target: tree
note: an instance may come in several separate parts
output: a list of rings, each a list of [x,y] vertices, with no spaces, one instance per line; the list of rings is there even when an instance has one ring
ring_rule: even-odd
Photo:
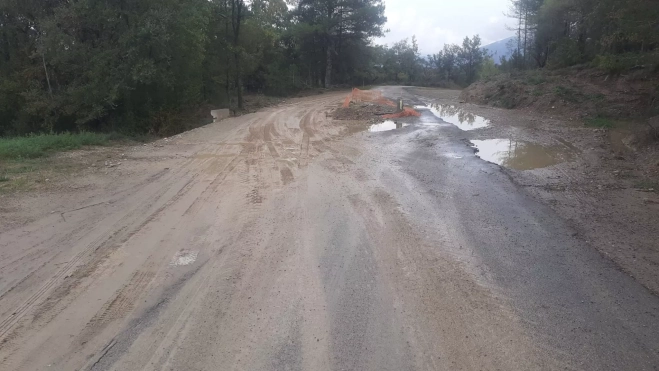
[[[245,6],[244,0],[230,0],[231,6],[231,26],[233,34],[233,43],[232,48],[234,59],[234,77],[237,94],[237,99],[238,109],[242,110],[244,106],[242,90],[243,89],[242,82],[241,59],[240,57],[241,53],[241,47],[239,43],[240,29],[243,19],[243,10]]]
[[[316,57],[320,51],[324,56],[324,86],[329,88],[332,84],[332,75],[334,67],[335,56],[342,57],[346,46],[364,44],[368,38],[382,36],[382,27],[386,21],[384,14],[384,6],[380,0],[301,0],[296,11],[297,21],[310,26],[299,28],[304,38],[318,42],[321,50],[313,50]]]
[[[512,0],[509,16],[515,19],[517,35],[517,46],[512,62],[516,68],[526,68],[532,59],[536,67],[561,67],[594,60],[602,61],[606,65],[610,65],[609,61],[627,59],[631,65],[634,59],[638,60],[640,54],[649,55],[654,52],[659,44],[659,6],[654,0],[632,0],[623,2],[615,0]],[[628,57],[614,57],[627,53]]]
[[[460,68],[464,71],[465,75],[466,83],[469,84],[473,83],[476,79],[478,71],[486,56],[486,52],[481,49],[481,38],[476,34],[473,38],[465,37],[460,52],[458,53],[458,57]]]

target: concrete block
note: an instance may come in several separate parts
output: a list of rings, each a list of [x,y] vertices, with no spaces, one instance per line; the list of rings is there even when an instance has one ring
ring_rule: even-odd
[[[219,121],[223,119],[227,118],[231,116],[230,110],[228,109],[218,109],[216,110],[211,110],[211,116],[213,117],[214,121]]]

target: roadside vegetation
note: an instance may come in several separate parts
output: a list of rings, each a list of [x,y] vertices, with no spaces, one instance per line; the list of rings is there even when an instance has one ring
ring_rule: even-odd
[[[25,139],[4,143],[4,156],[34,156],[90,142],[90,133],[120,132],[129,135],[171,135],[194,127],[189,114],[227,106],[235,112],[248,111],[248,96],[286,96],[318,88],[364,86],[390,83],[456,88],[465,87],[477,81],[507,84],[509,76],[519,76],[521,87],[490,94],[487,99],[503,107],[514,108],[528,99],[519,94],[577,104],[592,103],[605,108],[609,100],[605,91],[587,92],[568,78],[586,68],[602,71],[605,83],[630,74],[653,83],[659,69],[659,7],[654,0],[603,1],[585,0],[512,0],[509,14],[516,39],[510,46],[511,56],[496,63],[482,48],[480,36],[466,37],[461,44],[447,45],[432,55],[421,56],[415,36],[387,46],[372,45],[371,39],[384,34],[384,3],[380,0],[302,0],[289,7],[284,0],[143,0],[115,2],[84,0],[73,2],[3,2],[0,6],[0,138],[47,133],[75,133],[63,139]],[[637,92],[645,115],[657,114],[659,89]],[[547,71],[567,71],[561,81]],[[605,110],[594,112],[598,117],[610,115]],[[101,135],[93,139],[102,144]]]
[[[43,157],[54,152],[63,151],[82,148],[84,146],[100,146],[107,145],[113,136],[109,134],[84,132],[78,133],[48,134],[39,134],[22,137],[0,138],[0,160],[10,160],[29,159]]]
[[[91,132],[120,132],[130,134],[170,135],[189,128],[188,113],[200,107],[229,108],[239,111],[246,109],[245,94],[289,95],[305,89],[343,84],[362,84],[365,70],[372,65],[370,38],[382,34],[385,21],[383,3],[379,0],[356,1],[302,0],[291,10],[283,0],[166,0],[104,1],[82,0],[78,1],[20,2],[10,1],[0,3],[0,136],[20,136],[32,133]]]
[[[659,115],[659,3],[651,0],[605,1],[581,0],[512,0],[509,15],[516,36],[509,44],[510,55],[500,58],[500,63],[481,75],[482,79],[463,92],[463,98],[469,101],[508,108],[532,107],[541,111],[552,111],[582,116],[585,124],[592,127],[611,128],[617,118],[632,118],[643,119]]]

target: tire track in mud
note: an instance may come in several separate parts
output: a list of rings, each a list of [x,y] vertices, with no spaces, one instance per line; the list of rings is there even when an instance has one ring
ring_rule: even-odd
[[[28,262],[34,260],[34,257],[42,256],[51,253],[47,247],[42,250],[32,251],[46,244],[54,246],[67,245],[79,232],[86,231],[90,228],[87,224],[79,224],[78,226],[49,244],[49,240],[44,240],[37,243],[28,248],[22,250],[24,254],[10,261],[6,264],[0,266],[0,271],[7,272],[6,268],[13,266],[19,266],[21,261],[28,258]],[[118,195],[124,194],[129,195],[138,192],[159,179],[169,171],[165,169],[150,176],[143,181],[136,184],[126,189],[112,193],[105,203],[110,204],[117,204],[123,200]],[[0,299],[11,292],[25,281],[31,278],[34,273],[38,271],[59,255],[63,251],[58,251],[42,264],[36,267],[20,280],[16,282],[10,287],[0,294]],[[83,234],[79,239],[85,238]]]
[[[64,277],[73,277],[73,269],[90,251],[94,251],[117,240],[114,236],[118,235],[117,231],[126,231],[128,225],[133,224],[126,221],[146,210],[170,188],[168,183],[153,194],[139,206],[133,209],[72,258],[49,279],[31,296],[10,315],[0,323],[0,339],[4,338],[8,331],[54,287]],[[259,119],[255,119],[250,122],[247,144],[243,144],[241,155],[252,153],[257,153],[262,157],[259,144],[253,143],[261,139],[266,142],[271,154],[274,158],[280,158],[272,142],[272,136],[278,134],[272,123],[264,125],[261,135],[261,127],[254,125]],[[214,191],[238,165],[240,155],[236,155],[229,163],[215,178],[212,183]],[[198,173],[193,175],[188,183],[171,199],[162,207],[148,217],[132,233],[128,232],[122,242],[129,238],[151,220],[169,204],[183,195],[179,193],[197,177]],[[143,189],[167,173],[167,168],[149,177],[142,182],[127,189],[113,194],[118,195],[122,193],[131,194],[138,188]],[[259,204],[263,202],[263,197],[260,192],[258,185],[262,183],[262,175],[254,174],[253,182],[257,185],[248,194],[249,204]],[[313,136],[313,130],[309,128],[311,116],[315,112],[312,107],[303,115],[300,126],[306,135],[306,154],[308,159],[309,135]],[[180,177],[180,172],[189,173],[188,169],[195,159],[190,159],[183,163],[179,170],[171,173],[169,179],[175,179]],[[325,97],[306,102],[305,106],[315,107],[315,103],[325,101]],[[267,117],[266,121],[272,120],[275,115],[281,114],[281,109],[272,113]],[[287,181],[291,180],[292,172],[284,170],[284,176]],[[257,163],[257,158],[252,158],[248,160],[253,164]],[[92,272],[86,272],[79,280],[87,276]],[[194,210],[196,204],[191,205],[190,211]],[[64,242],[67,236],[65,236],[59,241]],[[249,172],[249,168],[242,171]],[[249,149],[254,146],[254,150]]]
[[[92,220],[79,227],[71,229],[52,243],[45,239],[31,248],[53,243],[60,245],[83,242],[85,238],[91,240],[59,268],[10,314],[0,322],[0,345],[4,354],[0,367],[4,369],[17,353],[26,353],[15,347],[27,331],[44,326],[53,319],[94,280],[89,280],[109,256],[175,202],[189,192],[199,180],[204,168],[211,169],[218,160],[211,156],[205,159],[191,158],[179,163],[174,171],[162,170],[129,187],[110,193],[109,202],[118,206],[129,205],[131,199],[140,200],[122,215],[114,213],[110,217],[116,220],[101,231],[91,231],[78,236],[81,232],[91,228],[97,229],[103,220]],[[302,121],[298,133],[293,132],[293,141],[287,135],[284,140],[293,145],[299,142],[298,166],[303,153],[309,159],[310,136],[314,135],[310,121],[318,102],[327,102],[327,97],[321,97],[292,110],[288,107],[272,112],[262,121],[257,117],[234,132],[243,130],[245,137],[242,142],[199,143],[205,145],[197,153],[210,149],[214,155],[225,155],[230,159],[193,201],[183,215],[193,214],[218,191],[228,178],[236,176],[248,190],[245,195],[246,212],[239,215],[239,219],[247,223],[257,214],[269,191],[279,181],[286,185],[295,179],[294,173],[288,165],[278,167],[278,162],[283,161],[277,147],[281,134],[274,125],[281,123],[273,119],[278,115],[290,117],[292,111],[302,111]],[[81,334],[92,338],[109,324],[124,317],[134,309],[135,303],[154,278],[157,271],[152,267],[147,267],[133,273],[125,285],[112,296],[92,318]],[[8,290],[0,294],[1,298],[41,269],[47,262],[39,266]],[[240,145],[243,149],[237,154],[227,153],[226,146]],[[26,253],[17,260],[33,259]],[[149,189],[156,181],[161,181],[160,186]],[[142,199],[137,196],[148,192],[148,196]],[[294,140],[301,135],[303,140]],[[61,249],[57,254],[67,252]],[[264,126],[261,122],[271,122]]]
[[[0,366],[11,365],[11,360],[21,351],[21,347],[14,346],[7,350],[8,346],[21,336],[20,329],[27,330],[33,328],[43,327],[59,314],[73,300],[82,292],[81,287],[83,280],[91,276],[97,269],[111,254],[154,219],[173,202],[177,200],[185,194],[192,182],[192,177],[171,197],[139,223],[132,223],[125,217],[116,223],[117,229],[109,229],[75,256],[66,266],[50,279],[17,310],[15,315],[4,321],[0,336],[2,349],[8,352],[0,361]],[[161,190],[128,213],[135,220],[139,220],[139,215],[147,213],[149,208],[171,188],[164,185]],[[91,251],[92,255],[89,261],[77,265]],[[129,230],[127,226],[133,224],[138,226]],[[32,314],[32,319],[30,320],[29,314]],[[87,281],[87,286],[92,283]]]
[[[114,297],[107,301],[99,311],[87,324],[83,330],[79,338],[79,342],[83,345],[113,321],[123,319],[132,312],[139,299],[156,276],[157,270],[153,264],[149,264],[148,266],[135,272],[132,276],[128,283],[115,293]]]
[[[190,183],[194,180],[194,176],[181,187],[169,200],[162,202],[162,205],[140,222],[134,223],[143,215],[162,197],[168,192],[173,184],[166,183],[141,203],[137,205],[80,251],[43,284],[9,316],[0,323],[0,344],[6,345],[9,340],[18,336],[10,332],[30,313],[34,313],[31,326],[35,326],[37,322],[47,322],[57,314],[52,312],[63,298],[67,297],[81,282],[85,278],[91,275],[98,265],[123,243],[152,220],[172,202],[181,197]],[[186,165],[192,161],[186,161],[179,171],[173,172],[169,178],[176,180],[190,173]],[[91,260],[84,262],[84,257],[92,256]],[[152,183],[144,182],[143,190]],[[8,357],[4,357],[0,364],[3,364]],[[130,230],[129,225],[138,225]]]
[[[141,182],[121,191],[115,192],[110,196],[117,196],[123,194],[130,195],[141,192],[168,173],[168,178],[157,192],[152,192],[147,199],[127,213],[85,248],[75,255],[49,279],[32,295],[27,299],[9,316],[0,322],[0,344],[4,344],[9,331],[32,309],[38,304],[40,299],[53,291],[54,287],[65,278],[73,277],[79,280],[88,276],[100,262],[119,246],[116,246],[99,258],[93,259],[90,263],[91,267],[85,267],[82,275],[77,275],[78,266],[85,256],[113,243],[120,244],[127,240],[145,225],[152,220],[170,204],[184,195],[189,189],[188,185],[199,177],[199,171],[190,175],[192,166],[195,161],[195,158],[184,161],[176,171],[171,172],[167,169],[162,170],[148,177]],[[130,223],[130,219],[145,213],[150,207],[168,191],[175,181],[189,174],[191,179],[171,198],[163,203],[161,207],[151,214],[141,223]],[[66,244],[73,235],[81,230],[89,229],[86,224],[59,238],[56,244]],[[32,271],[0,296],[1,298],[27,279],[35,272],[49,262],[46,262]],[[40,317],[58,303],[50,303],[37,313]],[[71,286],[58,295],[56,302],[71,291]],[[117,204],[124,200],[115,198],[110,204]],[[128,226],[138,224],[138,228],[128,231]],[[221,172],[225,175],[222,181],[229,172]],[[34,247],[47,242],[43,241]],[[123,232],[124,238],[120,238]]]

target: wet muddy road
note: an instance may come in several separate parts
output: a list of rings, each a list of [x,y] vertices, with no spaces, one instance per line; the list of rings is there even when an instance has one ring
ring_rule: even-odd
[[[527,370],[531,369],[652,370],[659,366],[659,299],[614,266],[576,236],[553,212],[518,189],[498,167],[477,157],[459,127],[439,119],[432,109],[420,109],[421,117],[352,135],[326,115],[343,100],[344,94],[335,93],[304,99],[191,131],[153,148],[138,148],[129,155],[133,174],[70,206],[0,235],[0,370]],[[399,88],[386,88],[385,94],[422,104]]]

